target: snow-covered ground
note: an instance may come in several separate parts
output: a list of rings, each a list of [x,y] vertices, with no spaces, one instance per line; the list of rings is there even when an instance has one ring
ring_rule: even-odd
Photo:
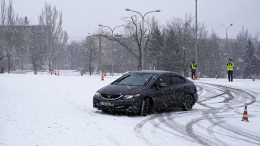
[[[60,71],[60,76],[49,75],[48,73],[39,73],[37,76],[31,73],[23,74],[0,74],[0,145],[7,146],[59,146],[114,145],[177,145],[235,145],[260,145],[260,81],[237,79],[232,82],[227,82],[227,79],[201,79],[195,81],[198,89],[199,98],[199,102],[194,106],[192,111],[174,111],[149,115],[145,117],[123,115],[125,114],[116,115],[103,112],[93,108],[92,103],[92,98],[97,90],[115,80],[118,76],[106,76],[105,81],[101,81],[101,77],[97,75],[90,76],[88,75],[80,76],[78,72],[66,71]],[[242,122],[245,103],[248,105],[249,122]]]

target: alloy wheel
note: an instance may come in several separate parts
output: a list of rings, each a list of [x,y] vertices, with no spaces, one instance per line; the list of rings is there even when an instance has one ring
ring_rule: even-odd
[[[185,100],[183,104],[184,104],[184,110],[188,111],[192,109],[193,103],[193,98],[189,93],[187,96],[186,94]]]

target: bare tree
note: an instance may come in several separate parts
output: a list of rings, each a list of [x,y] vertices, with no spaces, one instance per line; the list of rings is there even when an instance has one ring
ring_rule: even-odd
[[[1,11],[0,15],[1,19],[0,17],[1,21],[1,25],[3,26],[5,25],[6,15],[6,11],[5,0],[3,0],[1,3]],[[5,55],[4,51],[4,47],[3,44],[4,46],[4,41],[3,36],[4,32],[2,31],[0,31],[0,44],[1,42],[0,49],[0,61],[4,59],[6,55]]]
[[[2,23],[3,30],[1,30],[1,41],[4,52],[6,52],[7,63],[7,67],[8,73],[10,73],[12,65],[12,60],[13,54],[15,51],[15,46],[17,39],[15,36],[16,36],[17,32],[17,30],[15,26],[18,18],[18,14],[15,18],[15,14],[12,5],[12,1],[10,0],[9,3],[9,4],[6,8],[4,0],[1,4],[1,25]]]
[[[43,62],[44,57],[47,52],[47,47],[45,45],[44,41],[45,37],[45,33],[35,31],[31,31],[33,32],[30,32],[29,37],[31,38],[30,41],[28,45],[30,58],[33,66],[34,74],[37,74],[37,71],[41,69]]]
[[[94,40],[95,39],[90,36],[88,36],[83,43],[85,48],[86,48],[87,51],[86,52],[88,63],[87,62],[84,68],[82,73],[85,72],[86,72],[87,68],[88,65],[88,70],[90,75],[90,77],[93,72],[93,66],[92,66],[94,61],[96,60],[98,56],[98,53]]]
[[[59,51],[66,43],[68,39],[68,35],[66,31],[63,31],[62,26],[62,12],[58,12],[58,11],[55,6],[53,7],[49,4],[45,3],[44,9],[43,9],[41,14],[39,17],[39,24],[43,26],[46,26],[50,28],[48,32],[47,31],[47,36],[48,36],[45,41],[46,45],[48,49],[48,54],[47,56],[49,64],[49,70],[53,70],[54,68],[56,58],[59,56]]]
[[[5,0],[3,0],[1,3],[1,13],[0,15],[1,19],[0,17],[1,21],[1,25],[3,26],[5,25],[6,15],[6,11]],[[0,49],[0,61],[4,59],[6,55],[5,56],[4,49],[4,45],[3,47],[4,42],[3,35],[4,34],[3,31],[0,31],[0,44],[1,42]]]
[[[107,35],[107,33],[104,35],[102,35],[102,36],[110,40],[116,41],[126,49],[127,49],[129,53],[133,55],[134,57],[138,59],[138,64],[137,69],[140,70],[144,69],[144,65],[142,61],[142,58],[146,55],[142,53],[144,52],[145,53],[148,47],[147,46],[149,45],[147,45],[150,40],[151,35],[150,34],[150,28],[145,30],[142,30],[141,24],[138,20],[138,18],[135,14],[134,16],[130,17],[130,21],[129,18],[122,18],[124,19],[126,23],[125,28],[125,39],[121,38],[120,39],[113,37],[115,36]],[[142,43],[144,42],[144,50],[142,50]],[[129,44],[129,40],[130,40],[135,43],[134,44],[130,42]],[[143,37],[145,40],[146,41],[142,41]],[[110,36],[112,37],[109,37]]]

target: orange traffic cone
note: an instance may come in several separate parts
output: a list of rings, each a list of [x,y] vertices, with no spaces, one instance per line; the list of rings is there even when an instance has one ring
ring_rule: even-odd
[[[200,80],[200,76],[199,74],[199,78]]]
[[[216,78],[217,80],[217,76],[216,74]]]
[[[193,79],[195,82],[195,75],[193,75]]]
[[[244,113],[243,116],[242,121],[244,121],[249,122],[247,112],[247,105],[245,105]]]
[[[83,73],[80,75],[83,76]]]
[[[255,81],[254,77],[253,76],[253,81]]]
[[[104,76],[106,76],[106,72],[105,71]]]
[[[102,73],[101,81],[104,81],[104,77]]]
[[[55,75],[57,75],[56,72],[55,70]]]
[[[51,70],[51,74],[52,76],[52,72]]]
[[[59,75],[59,70],[58,72],[58,77]]]

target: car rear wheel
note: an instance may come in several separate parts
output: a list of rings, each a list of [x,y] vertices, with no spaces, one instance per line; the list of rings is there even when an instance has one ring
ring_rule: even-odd
[[[149,99],[147,98],[143,100],[141,105],[140,112],[140,116],[146,116],[148,114],[149,108]]]
[[[188,111],[192,109],[193,103],[193,98],[191,94],[187,94],[185,97],[185,99],[183,105],[184,107],[182,108],[186,111]]]

